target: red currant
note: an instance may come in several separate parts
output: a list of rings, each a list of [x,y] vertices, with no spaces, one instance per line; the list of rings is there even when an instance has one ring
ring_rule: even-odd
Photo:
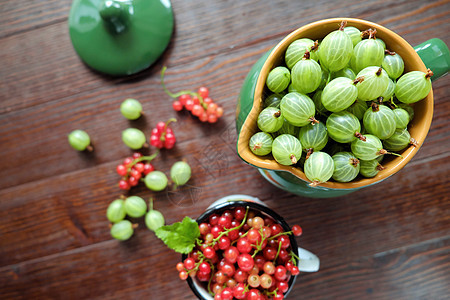
[[[157,123],[156,128],[160,134],[161,133],[164,132],[166,127],[166,123],[161,121]]]
[[[246,299],[249,300],[260,300],[261,294],[259,290],[257,289],[252,289],[247,292],[247,295]]]
[[[142,173],[144,170],[144,164],[140,162],[138,163],[137,163],[132,167],[140,173]]]
[[[229,287],[227,287],[223,289],[220,295],[221,295],[221,299],[224,300],[231,300],[233,297],[233,290]]]
[[[126,167],[122,164],[118,165],[117,165],[116,169],[117,173],[121,176],[125,176],[126,175],[128,171],[127,172],[127,167]]]
[[[250,271],[253,267],[254,266],[254,262],[253,258],[250,254],[246,253],[245,253],[238,255],[238,259],[237,261],[239,268],[246,272]]]
[[[286,235],[282,235],[278,237],[278,242],[282,243],[281,244],[281,248],[283,249],[287,249],[290,245],[290,240],[288,236]]]
[[[248,253],[252,250],[252,246],[251,244],[246,237],[245,237],[238,239],[236,246],[240,253]]]
[[[287,282],[285,281],[278,281],[277,283],[277,287],[280,292],[282,293],[286,293],[289,287]]]
[[[154,169],[154,168],[152,164],[148,163],[147,163],[145,164],[144,165],[143,174],[146,175],[155,170]]]
[[[199,270],[200,272],[207,273],[209,274],[211,272],[211,268],[209,264],[210,263],[205,262],[201,262],[203,263],[200,263],[198,271]]]
[[[237,299],[245,299],[246,297],[246,291],[245,293],[246,287],[244,283],[239,283],[234,287],[233,292],[233,296]]]
[[[191,97],[189,94],[182,94],[178,99],[180,103],[184,106],[185,105],[187,100],[192,98]]]
[[[225,262],[221,268],[221,270],[224,274],[226,276],[231,277],[233,276],[235,272],[235,268],[234,264],[232,264]]]
[[[188,270],[192,270],[195,266],[195,260],[191,257],[189,257],[184,260],[184,267]]]
[[[213,103],[213,100],[209,97],[204,97],[203,100],[204,104],[209,105],[207,104]]]
[[[176,139],[173,133],[166,133],[165,137],[164,146],[166,149],[170,149],[173,148],[176,141]]]
[[[235,246],[231,246],[223,252],[223,255],[227,262],[235,264],[234,263],[236,262],[239,255],[239,251],[238,250]]]
[[[187,272],[183,270],[184,271],[179,272],[179,278],[182,280],[186,280],[188,276],[188,273]]]
[[[180,272],[183,270],[184,270],[184,264],[182,262],[178,262],[176,266],[177,271]]]
[[[141,172],[140,172],[137,170],[133,168],[133,169],[130,170],[130,176],[136,178],[136,180],[139,180],[141,177]]]
[[[210,276],[210,274],[208,273],[204,273],[199,271],[198,273],[197,271],[197,279],[202,282],[205,282],[209,280]]]
[[[231,217],[230,217],[223,215],[220,218],[219,216],[218,225],[219,225],[226,229],[230,229],[231,227],[232,220]]]
[[[195,104],[192,109],[192,111],[191,111],[193,115],[199,117],[204,111],[203,107],[199,104]]]
[[[203,253],[206,258],[210,259],[216,254],[215,250],[211,247],[207,246],[209,247],[207,247],[203,249]]]
[[[194,105],[194,101],[191,99],[187,99],[189,100],[186,100],[185,108],[189,111],[191,111],[192,110]]]
[[[270,261],[268,261],[264,264],[263,269],[266,274],[273,275],[275,272],[275,265]]]
[[[242,221],[244,219],[246,210],[242,207],[237,207],[236,209],[235,207],[233,214],[235,219],[239,221]]]
[[[176,100],[172,102],[172,106],[175,111],[181,111],[183,108],[183,104],[180,102],[182,101]]]
[[[123,164],[125,167],[126,167],[133,162],[134,159],[132,157],[128,157],[124,159]]]
[[[235,271],[234,278],[238,283],[242,283],[246,281],[248,277],[248,273],[240,269],[238,269]]]
[[[210,114],[215,114],[216,108],[217,108],[217,104],[213,103],[209,103],[207,109],[207,113]]]
[[[216,115],[219,119],[223,114],[223,108],[221,107],[217,107],[216,111],[215,112]]]
[[[198,90],[198,94],[204,99],[209,96],[209,92],[208,88],[204,87],[200,87]]]
[[[298,267],[297,266],[293,266],[291,270],[291,274],[294,275],[294,276],[299,274],[300,272]]]
[[[279,281],[281,281],[285,280],[287,275],[286,273],[287,271],[285,267],[281,265],[278,265],[275,269],[274,277]]]
[[[299,225],[295,225],[292,227],[292,231],[295,236],[300,236],[302,233],[302,229]]]
[[[139,179],[135,177],[132,176],[128,178],[128,182],[131,187],[135,186],[139,183]]]
[[[229,248],[231,244],[231,242],[229,238],[225,236],[223,236],[219,239],[219,243],[218,245],[220,250],[225,250]]]
[[[277,293],[273,298],[273,300],[282,300],[284,299],[284,295],[281,293]]]
[[[192,99],[192,100],[194,104],[195,105],[199,105],[200,104],[200,100],[197,96],[193,96]]]
[[[205,112],[204,112],[199,116],[199,120],[202,122],[207,122],[208,120],[208,114]]]
[[[208,122],[211,123],[216,123],[218,119],[216,114],[208,114]]]
[[[124,180],[120,180],[119,183],[119,188],[123,190],[129,190],[130,188],[130,183],[129,185],[128,181]]]
[[[205,235],[209,233],[210,231],[210,226],[206,223],[201,223],[199,226],[199,230],[202,235]]]

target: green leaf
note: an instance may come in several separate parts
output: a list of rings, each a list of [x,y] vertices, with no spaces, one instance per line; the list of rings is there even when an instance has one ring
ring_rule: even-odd
[[[177,252],[184,254],[190,253],[195,246],[196,239],[200,236],[199,226],[198,226],[197,222],[189,217],[185,217],[181,222],[177,222],[171,225],[162,226],[155,231],[156,236],[162,240],[167,246]]]

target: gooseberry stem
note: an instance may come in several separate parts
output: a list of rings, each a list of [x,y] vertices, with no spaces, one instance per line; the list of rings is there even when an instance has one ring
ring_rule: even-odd
[[[427,74],[425,75],[425,79],[427,79],[431,78],[434,74],[431,70],[432,69],[427,69]]]
[[[419,145],[419,144],[414,138],[410,138],[410,144],[414,146],[414,147],[418,147]]]

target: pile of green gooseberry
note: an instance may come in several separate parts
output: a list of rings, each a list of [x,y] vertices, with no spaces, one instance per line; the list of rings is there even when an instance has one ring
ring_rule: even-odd
[[[128,217],[134,218],[139,218],[145,216],[145,223],[148,229],[154,231],[165,224],[165,219],[161,212],[153,209],[153,200],[150,200],[149,209],[147,212],[147,204],[144,199],[138,196],[128,196],[130,197],[116,199],[110,203],[107,209],[106,215],[108,219],[112,224],[110,230],[111,236],[114,238],[122,241],[127,240],[132,236],[137,225],[132,223],[130,220],[124,218]]]
[[[350,182],[360,175],[364,177],[375,177],[382,168],[381,162],[385,154],[392,154],[400,156],[397,152],[411,145],[417,146],[417,142],[410,136],[408,125],[415,115],[412,104],[425,98],[431,90],[431,69],[426,72],[414,71],[404,73],[404,60],[398,53],[389,51],[382,40],[376,37],[376,30],[370,28],[362,32],[354,27],[347,27],[344,20],[338,30],[329,33],[320,42],[305,38],[297,39],[289,45],[285,53],[284,63],[273,68],[269,73],[266,80],[266,92],[263,99],[264,107],[257,119],[257,125],[261,131],[254,134],[249,141],[249,147],[254,154],[260,156],[272,155],[280,165],[292,165],[302,168],[312,187],[332,179],[338,182]]]

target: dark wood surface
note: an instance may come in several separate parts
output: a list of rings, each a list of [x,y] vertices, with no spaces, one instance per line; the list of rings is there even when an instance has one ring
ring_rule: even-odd
[[[184,189],[184,194],[152,193],[140,185],[131,192],[146,198],[154,195],[156,208],[163,213],[168,224],[179,221],[186,215],[196,219],[213,200],[226,195],[241,193],[258,197],[292,224],[299,223],[305,233],[297,239],[301,246],[316,253],[321,258],[321,270],[316,273],[301,273],[289,298],[294,299],[448,299],[450,292],[450,250],[449,149],[450,101],[448,76],[433,83],[435,111],[429,135],[416,157],[401,171],[386,181],[344,197],[328,199],[309,199],[286,193],[267,183],[255,169],[242,162],[236,154],[234,121],[237,98],[244,78],[255,61],[291,31],[310,22],[331,17],[355,17],[379,23],[395,31],[413,45],[435,36],[450,44],[450,2],[413,0],[395,1],[206,1],[172,1],[176,28],[168,51],[150,68],[134,76],[114,78],[91,71],[78,58],[70,42],[67,22],[71,1],[13,1],[5,0],[0,5],[0,271],[0,299],[195,299],[186,283],[179,280],[175,267],[181,256],[167,249],[142,223],[128,242],[119,242],[111,238],[105,213],[107,205],[120,195],[114,167],[132,152],[121,141],[121,130],[134,126],[148,132],[159,121],[175,117],[179,120],[173,126],[177,139],[176,149],[161,152],[154,165],[167,173],[172,163],[184,158],[193,166],[192,189]],[[167,85],[171,90],[195,89],[202,85],[208,86],[213,97],[225,110],[224,117],[214,125],[202,124],[188,114],[174,112],[160,85],[159,73],[163,65],[168,65]],[[94,153],[79,153],[69,147],[66,136],[72,129],[85,129],[94,141]],[[146,117],[131,123],[120,116],[118,106],[128,96],[143,102]]]

